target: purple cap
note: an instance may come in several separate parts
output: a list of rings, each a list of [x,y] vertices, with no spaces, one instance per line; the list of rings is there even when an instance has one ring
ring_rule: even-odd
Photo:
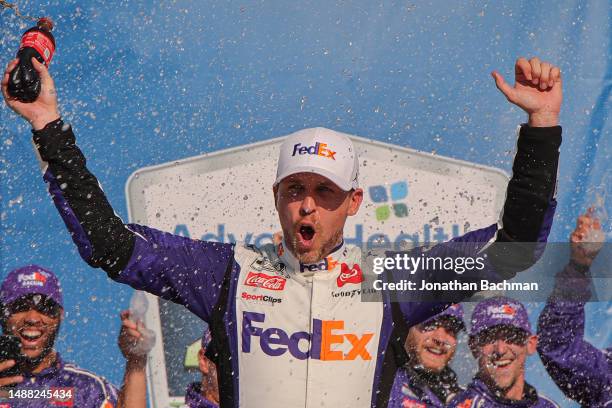
[[[528,314],[523,304],[513,299],[505,297],[497,297],[484,300],[477,304],[473,312],[471,322],[470,336],[474,336],[485,330],[495,326],[502,325],[515,327],[524,330],[531,335],[531,327],[529,321]]]
[[[0,288],[0,303],[7,305],[24,296],[32,294],[41,294],[51,299],[63,308],[62,291],[58,279],[51,271],[36,265],[29,265],[14,270],[10,272],[3,282]]]
[[[206,324],[204,331],[202,335],[201,342],[201,346],[203,350],[206,350],[212,338],[211,335],[208,324],[207,326]]]
[[[462,330],[465,326],[464,319],[464,312],[461,304],[453,304],[441,312],[431,317],[423,322],[425,325],[433,322],[441,318],[445,317],[449,317],[454,318],[462,325]]]

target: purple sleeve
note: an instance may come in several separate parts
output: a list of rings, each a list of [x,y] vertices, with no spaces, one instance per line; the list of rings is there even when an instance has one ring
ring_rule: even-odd
[[[408,326],[417,324],[440,312],[453,303],[457,303],[469,296],[474,292],[467,292],[457,291],[441,293],[430,291],[426,292],[404,291],[398,300],[401,312]],[[417,259],[423,255],[432,258],[438,258],[476,257],[478,253],[495,235],[497,231],[497,225],[494,224],[486,228],[468,233],[451,241],[436,245],[428,251],[422,247],[416,248],[410,251],[410,256]],[[457,274],[452,270],[438,269],[418,271],[410,279],[418,283],[421,279],[430,282],[443,282],[455,279],[465,281],[468,277]],[[405,271],[392,271],[391,279],[398,282],[406,278]],[[394,257],[396,253],[386,252],[387,257]]]
[[[496,240],[501,232],[497,224],[467,233],[450,241],[438,245],[427,251],[423,248],[417,248],[411,252],[411,257],[420,257],[422,254],[431,258],[483,258],[484,269],[476,269],[460,274],[448,269],[439,269],[423,271],[414,275],[416,281],[424,280],[428,282],[446,282],[454,280],[466,283],[471,282],[478,284],[479,281],[485,279],[492,282],[499,282],[513,278],[519,272],[529,268],[537,261],[543,252],[556,206],[556,202],[552,200],[542,223],[541,229],[535,242],[500,242]],[[476,291],[457,290],[450,292],[429,291],[425,293],[417,292],[411,293],[400,302],[400,308],[405,320],[409,326],[419,323],[440,312],[453,303],[458,303],[472,295]],[[403,272],[392,277],[398,281],[405,277]],[[394,256],[388,252],[386,256]]]
[[[473,387],[468,386],[466,390],[462,391],[455,396],[450,403],[446,404],[448,408],[452,408],[467,407],[471,408],[477,406],[476,404],[480,399],[482,402],[482,397],[477,393]]]
[[[49,192],[81,256],[90,266],[104,269],[110,275],[115,274],[124,268],[131,255],[134,243],[133,234],[116,214],[107,199],[97,179],[87,168],[85,157],[76,144],[74,133],[69,125],[59,119],[46,125],[43,129],[33,132],[33,140],[44,169],[44,179],[48,186]]]
[[[70,376],[75,375],[75,381],[72,385],[74,398],[73,403],[75,407],[92,408],[105,408],[109,406],[116,407],[118,402],[118,392],[116,387],[104,378],[98,375],[74,366],[68,366],[68,371],[63,373],[63,375]]]
[[[199,241],[177,236],[139,225],[126,225],[117,215],[108,201],[97,179],[87,168],[85,156],[76,144],[76,139],[71,127],[60,119],[46,125],[44,129],[34,132],[33,138],[45,170],[44,175],[51,196],[81,256],[90,266],[104,269],[112,279],[185,306],[199,317],[207,321],[218,297],[225,272],[233,266],[233,246]]]
[[[499,223],[466,234],[453,240],[436,246],[426,253],[427,257],[476,258],[486,256],[484,269],[458,274],[451,270],[441,269],[424,271],[420,278],[429,282],[448,282],[455,279],[465,283],[476,282],[482,279],[497,282],[511,279],[519,272],[527,269],[534,265],[542,254],[550,231],[556,207],[556,180],[561,139],[561,127],[535,128],[523,125],[520,129],[516,153],[513,164],[513,174],[508,184],[504,206]],[[457,303],[472,295],[476,291],[455,291],[451,294],[438,292],[419,294],[420,298],[401,301],[402,314],[409,325],[420,322],[439,312],[453,303]],[[417,249],[412,252],[411,257],[419,256],[425,250]]]
[[[162,298],[183,305],[203,320],[209,321],[211,312],[218,299],[225,273],[234,266],[233,257],[233,245],[213,242],[195,240],[163,232],[142,225],[130,224],[126,226],[136,235],[133,253],[125,268],[115,276],[110,276],[117,282],[127,284],[136,289],[146,291]]]
[[[405,396],[403,389],[404,383],[408,383],[408,377],[405,368],[399,368],[396,373],[392,387],[390,393],[388,408],[399,408],[403,407],[402,402]]]
[[[538,351],[543,363],[549,374],[557,385],[568,397],[573,399],[585,406],[590,406],[609,398],[612,386],[612,367],[605,353],[584,340],[585,315],[584,306],[590,292],[588,288],[590,281],[583,273],[578,271],[570,263],[557,278],[557,283],[552,296],[548,300],[545,307],[538,320],[538,332],[539,338]],[[571,292],[574,299],[567,300],[569,296],[562,296]]]
[[[195,383],[190,383],[186,391],[185,400],[185,404],[190,408],[218,408],[218,405],[204,397],[201,392],[201,384],[197,382],[193,382]]]

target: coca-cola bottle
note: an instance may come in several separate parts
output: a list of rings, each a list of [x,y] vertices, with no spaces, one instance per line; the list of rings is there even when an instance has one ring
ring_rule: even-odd
[[[40,93],[41,87],[41,82],[38,73],[34,68],[31,61],[33,57],[48,67],[55,50],[55,40],[51,32],[53,28],[53,22],[48,18],[44,17],[39,19],[36,26],[29,29],[23,34],[17,56],[20,59],[18,64],[9,75],[8,91],[11,96],[16,98],[23,102],[32,102],[36,100]]]

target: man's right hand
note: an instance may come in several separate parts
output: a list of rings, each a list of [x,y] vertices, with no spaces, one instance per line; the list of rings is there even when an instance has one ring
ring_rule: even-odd
[[[11,368],[15,365],[15,360],[6,360],[4,361],[0,361],[0,387],[2,387],[20,383],[24,381],[23,376],[15,376],[5,377],[3,372]]]
[[[603,246],[605,236],[601,228],[600,221],[593,216],[593,212],[590,208],[587,213],[578,217],[576,228],[570,236],[571,254],[571,259],[578,264],[586,266],[590,266],[593,261]]]
[[[154,334],[147,329],[142,322],[138,322],[131,320],[130,311],[122,311],[120,315],[122,322],[121,330],[118,340],[118,344],[121,351],[128,362],[137,362],[143,365],[146,364],[146,359],[148,354],[154,346],[154,338],[152,339],[149,337]]]
[[[1,84],[2,93],[6,103],[11,109],[24,118],[31,124],[34,130],[39,130],[45,127],[45,125],[56,120],[60,117],[57,101],[57,95],[54,83],[46,67],[34,58],[32,58],[32,62],[41,79],[41,89],[40,94],[34,102],[30,103],[24,103],[10,96],[8,92],[9,74],[17,65],[20,60],[14,59],[9,63],[4,73]]]

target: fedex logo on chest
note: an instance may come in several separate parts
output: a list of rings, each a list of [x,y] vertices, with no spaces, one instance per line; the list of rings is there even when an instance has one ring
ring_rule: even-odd
[[[242,343],[241,347],[243,353],[251,353],[253,343],[258,342],[262,351],[267,355],[274,357],[283,355],[288,352],[296,359],[303,360],[308,358],[326,361],[351,360],[361,359],[366,360],[372,360],[371,356],[366,347],[373,337],[374,333],[357,334],[344,332],[344,320],[326,320],[312,319],[312,333],[304,331],[299,331],[290,334],[281,328],[271,327],[266,328],[264,324],[266,316],[264,313],[259,313],[243,311],[243,314],[241,339]],[[346,353],[335,349],[339,345],[347,345],[351,349]]]
[[[331,256],[324,258],[320,263],[312,264],[306,264],[300,263],[300,272],[309,271],[328,270],[332,270],[338,265],[338,261],[334,260]]]

